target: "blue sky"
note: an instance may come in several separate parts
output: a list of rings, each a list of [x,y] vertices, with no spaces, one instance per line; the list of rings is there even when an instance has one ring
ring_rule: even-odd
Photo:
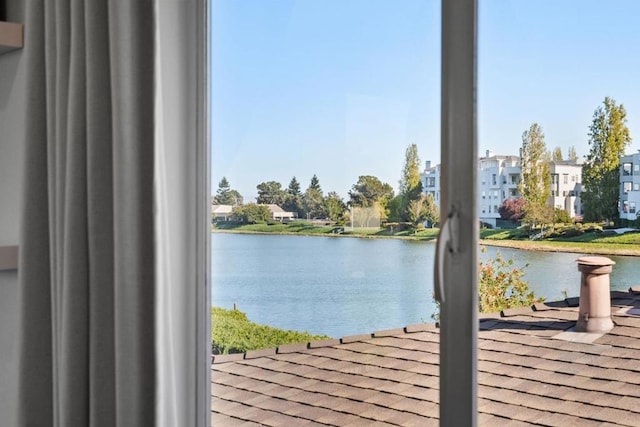
[[[407,145],[417,143],[421,161],[440,162],[440,1],[426,0],[212,0],[211,106],[212,114],[212,193],[223,175],[248,201],[255,201],[257,183],[274,180],[286,187],[295,175],[304,190],[315,172],[325,193],[334,190],[344,197],[360,175],[374,175],[397,189]],[[575,146],[580,156],[588,153],[588,128],[594,111],[608,95],[626,107],[632,139],[640,135],[640,1],[567,1],[479,0],[478,105],[479,153],[518,154],[522,132],[536,121],[544,128],[548,148]],[[639,148],[635,140],[627,152]]]

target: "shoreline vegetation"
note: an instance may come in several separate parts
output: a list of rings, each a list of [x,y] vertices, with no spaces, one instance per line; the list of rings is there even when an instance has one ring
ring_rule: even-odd
[[[325,335],[315,335],[305,332],[285,330],[252,322],[247,317],[245,313],[236,309],[226,309],[219,307],[212,307],[211,312],[212,329],[211,334],[211,351],[213,355],[224,354],[242,353],[252,350],[267,348],[274,348],[286,344],[301,343],[331,338]]]
[[[571,225],[557,227],[547,232],[548,237],[538,240],[529,240],[528,231],[521,228],[508,230],[498,229],[481,229],[479,244],[484,245],[534,251],[579,253],[599,255],[640,256],[640,231],[633,231],[622,234],[617,234],[611,230],[603,230],[598,226]],[[426,241],[436,241],[439,228],[427,228],[415,230],[398,226],[359,228],[351,229],[347,227],[307,221],[294,221],[286,224],[277,222],[273,223],[243,224],[219,222],[212,227],[212,232],[221,233],[290,235],[365,238],[385,238]]]

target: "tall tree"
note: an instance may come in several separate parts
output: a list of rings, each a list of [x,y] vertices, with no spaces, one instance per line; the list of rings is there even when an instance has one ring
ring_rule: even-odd
[[[311,179],[309,188],[312,188],[321,192],[322,192],[321,185],[320,187],[319,181],[315,173]]]
[[[421,200],[422,196],[422,184],[420,174],[420,161],[418,155],[417,144],[410,144],[405,151],[405,162],[403,168],[399,191],[402,198],[402,220],[409,220],[409,204],[413,201]]]
[[[225,205],[234,205],[234,199],[230,185],[226,177],[222,177],[222,178],[218,185],[218,189],[215,196],[213,200],[214,204]]]
[[[290,182],[288,187],[286,191],[285,199],[282,207],[285,211],[294,212],[298,217],[303,216],[303,196],[300,189],[300,185],[295,176],[294,176]]]
[[[563,159],[562,151],[560,147],[557,147],[553,150],[552,155],[552,160],[555,161],[562,161]]]
[[[570,146],[568,149],[568,151],[567,156],[568,160],[572,160],[574,161],[578,159],[578,156],[576,151],[575,146]]]
[[[329,219],[337,222],[341,220],[346,209],[346,205],[341,197],[335,192],[329,192],[326,197],[324,203],[326,212]]]
[[[282,186],[279,182],[273,181],[269,181],[267,182],[263,182],[256,186],[258,191],[258,195],[256,199],[258,204],[275,204],[280,206],[284,203],[285,192],[282,188]]]
[[[618,207],[619,193],[619,159],[631,141],[629,130],[626,125],[626,111],[622,104],[617,105],[614,99],[605,96],[604,103],[595,110],[589,130],[589,140],[590,150],[583,168],[583,188],[582,199],[585,219],[589,221],[614,220],[619,217]]]
[[[523,133],[522,138],[521,161],[522,178],[518,186],[521,195],[526,202],[525,213],[525,220],[533,225],[547,223],[552,221],[552,210],[548,209],[547,202],[550,195],[551,179],[548,162],[549,156],[546,150],[546,145],[544,139],[544,135],[541,128],[537,123],[533,123],[528,130]]]
[[[304,206],[306,213],[309,218],[322,218],[326,217],[326,212],[324,208],[324,196],[317,176],[314,174],[306,191],[303,198],[304,202]]]

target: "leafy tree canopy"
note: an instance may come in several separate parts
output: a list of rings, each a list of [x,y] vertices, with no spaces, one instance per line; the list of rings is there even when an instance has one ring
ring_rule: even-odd
[[[325,206],[325,210],[329,219],[333,221],[339,222],[343,220],[343,216],[346,209],[346,205],[341,197],[335,192],[330,192],[326,197],[324,202]]]
[[[523,219],[525,215],[525,211],[526,201],[520,197],[516,199],[506,199],[498,209],[501,219],[513,221],[519,221]]]
[[[281,183],[274,181],[267,181],[269,182],[264,182],[256,186],[258,191],[258,195],[256,199],[258,204],[275,204],[280,206],[283,204],[285,197],[285,192],[282,188]]]
[[[311,219],[318,218],[324,218],[326,214],[324,207],[324,200],[323,196],[321,192],[315,188],[309,187],[306,191],[304,197],[304,206],[306,211],[308,215]]]
[[[549,156],[546,150],[546,146],[542,129],[537,123],[533,123],[528,130],[522,134],[521,162],[522,178],[518,184],[518,188],[523,198],[526,202],[525,215],[525,220],[533,225],[547,223],[552,220],[552,210],[546,209],[551,187],[551,180],[548,162]]]
[[[606,97],[601,105],[595,110],[588,134],[590,150],[583,168],[583,184],[584,190],[581,196],[583,204],[585,220],[594,221],[617,219],[619,215],[618,209],[619,189],[619,159],[631,141],[629,130],[626,125],[626,111],[622,104],[617,105],[615,100]]]
[[[256,223],[269,221],[271,218],[271,213],[268,207],[264,205],[260,205],[251,203],[246,205],[237,207],[233,209],[232,214],[232,219],[235,221],[239,221],[247,223]]]
[[[349,193],[350,200],[349,203],[351,206],[366,207],[372,206],[377,202],[384,200],[388,201],[393,198],[394,194],[393,189],[389,184],[383,183],[375,176],[366,175],[364,176],[359,176],[357,183],[353,185]]]

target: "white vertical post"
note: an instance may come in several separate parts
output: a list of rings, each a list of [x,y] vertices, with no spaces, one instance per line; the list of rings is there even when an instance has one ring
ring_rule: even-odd
[[[456,230],[452,230],[452,249],[442,258],[442,300],[440,318],[440,426],[477,426],[477,309],[477,263],[478,221],[476,217],[477,142],[476,138],[477,0],[442,0],[441,155],[442,170],[441,181],[441,220],[452,215]]]

